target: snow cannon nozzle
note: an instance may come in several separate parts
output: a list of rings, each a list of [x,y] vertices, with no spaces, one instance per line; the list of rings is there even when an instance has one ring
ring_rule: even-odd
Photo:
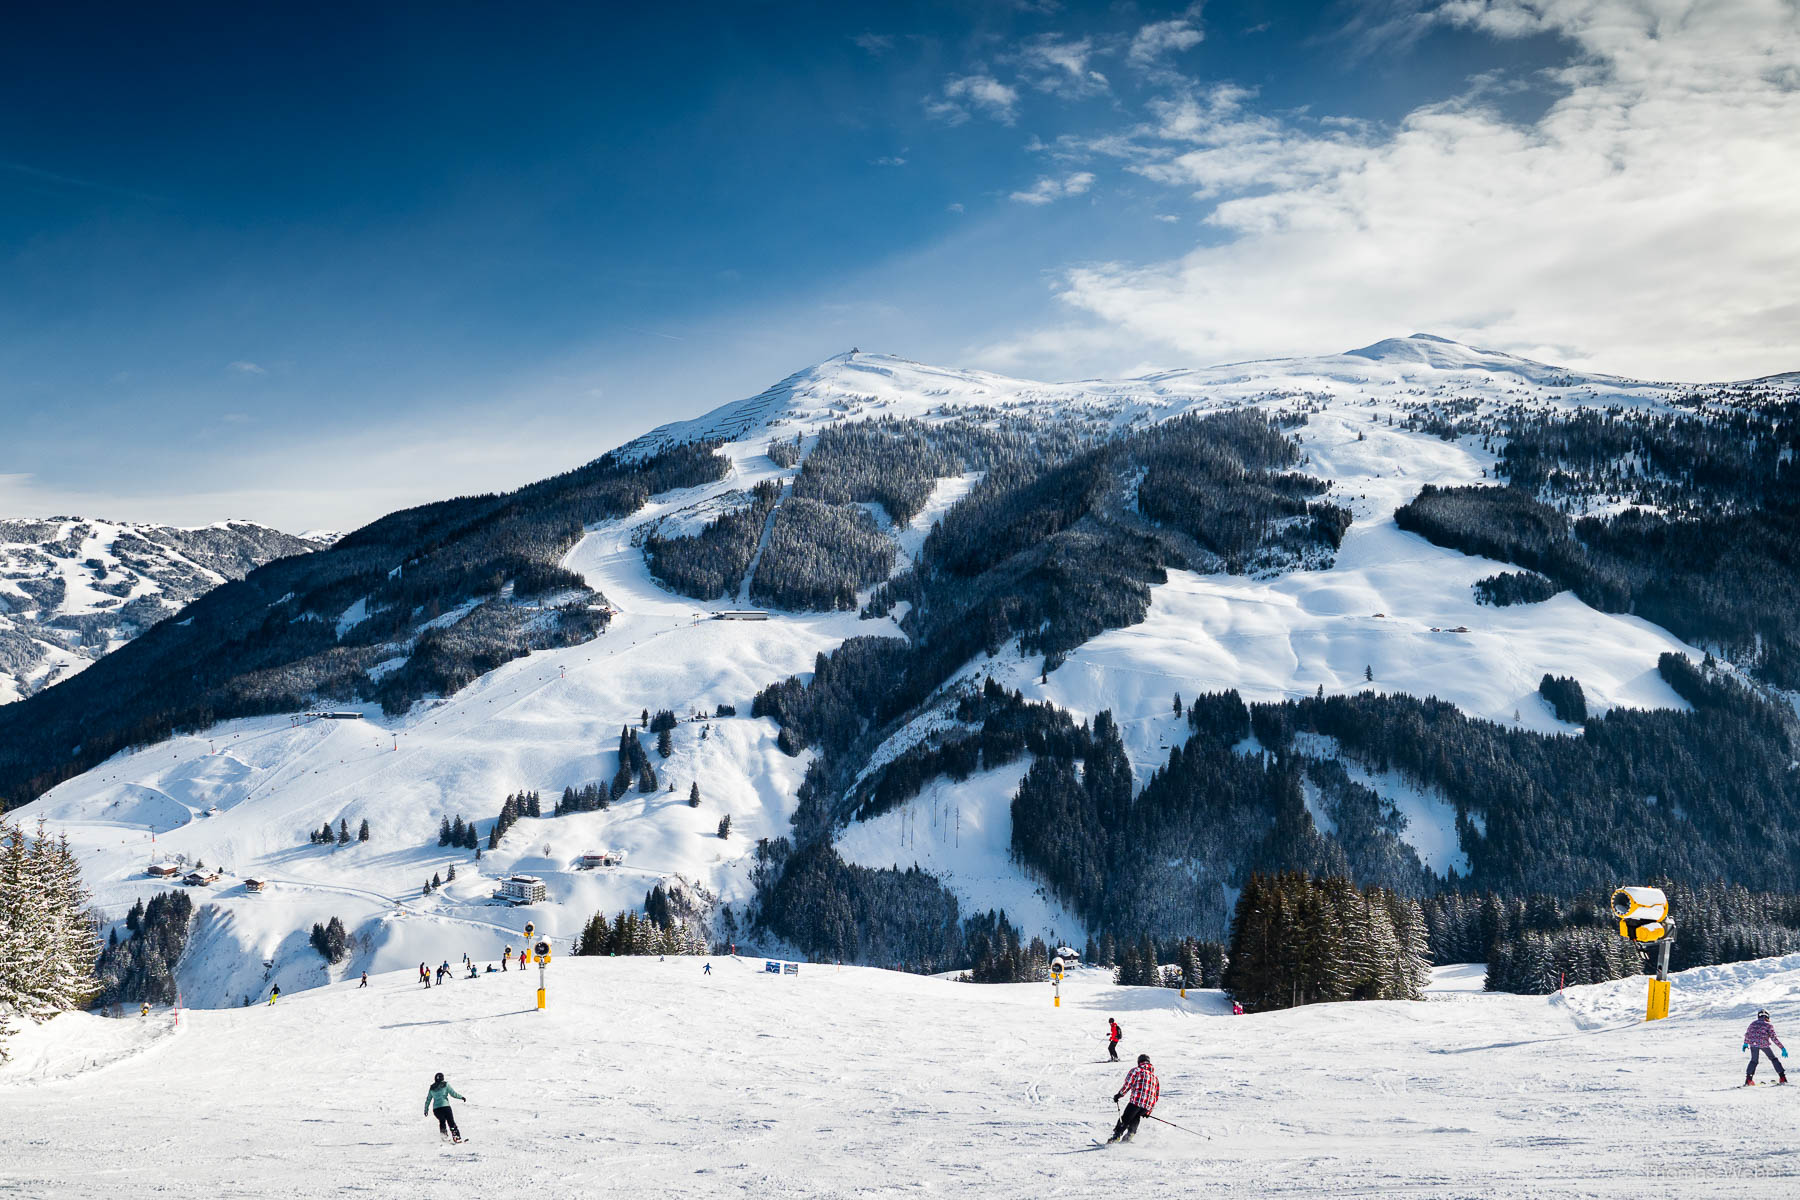
[[[1618,888],[1611,898],[1611,906],[1614,916],[1621,920],[1632,920],[1661,922],[1667,920],[1669,909],[1667,897],[1661,889],[1647,887],[1630,886]]]

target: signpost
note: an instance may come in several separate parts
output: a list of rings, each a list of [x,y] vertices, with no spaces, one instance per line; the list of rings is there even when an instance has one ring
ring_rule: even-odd
[[[1671,987],[1667,972],[1675,924],[1668,919],[1669,907],[1666,896],[1660,889],[1645,887],[1623,887],[1616,890],[1611,901],[1612,912],[1618,920],[1618,935],[1637,944],[1656,944],[1658,953],[1657,973],[1648,983],[1646,1021],[1665,1019],[1669,1012]]]

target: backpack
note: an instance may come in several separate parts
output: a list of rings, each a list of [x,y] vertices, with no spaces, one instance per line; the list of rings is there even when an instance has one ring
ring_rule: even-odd
[[[1111,1037],[1112,1040],[1122,1040],[1123,1032],[1122,1027],[1113,1022]]]

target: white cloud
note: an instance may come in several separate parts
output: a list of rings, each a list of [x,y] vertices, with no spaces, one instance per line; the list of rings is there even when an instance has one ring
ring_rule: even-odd
[[[952,76],[946,82],[939,97],[926,99],[927,114],[952,125],[962,124],[969,119],[973,108],[1006,125],[1014,124],[1019,96],[1016,89],[1000,82],[991,75],[980,73],[970,75]]]
[[[870,55],[879,57],[894,48],[894,39],[892,35],[885,35],[866,32],[850,38],[852,42]]]
[[[1143,25],[1133,38],[1126,57],[1132,65],[1142,68],[1155,65],[1168,55],[1188,50],[1203,40],[1203,32],[1188,18],[1177,18]]]
[[[1077,172],[1059,179],[1054,177],[1040,177],[1030,190],[1013,192],[1010,198],[1015,201],[1035,206],[1047,205],[1061,198],[1081,195],[1088,192],[1095,180],[1095,175],[1090,172]]]
[[[894,167],[904,166],[907,162],[906,158],[899,156],[883,156],[872,160],[872,165]]]
[[[240,374],[259,376],[268,374],[266,369],[254,362],[239,360],[227,364],[227,369]]]
[[[1096,95],[1106,91],[1109,83],[1104,75],[1088,65],[1095,51],[1091,39],[1068,39],[1051,33],[1028,38],[1007,60],[1018,68],[1024,80],[1036,90],[1072,98]]]
[[[1126,137],[1063,148],[1111,154],[1140,176],[1213,202],[1205,241],[1179,260],[1146,264],[1100,263],[1066,271],[1059,295],[1074,310],[1103,322],[1123,344],[1166,346],[1197,362],[1351,345],[1425,328],[1503,348],[1569,347],[1571,364],[1643,376],[1697,379],[1739,377],[1800,367],[1800,219],[1800,6],[1768,0],[1449,0],[1414,17],[1506,38],[1551,32],[1575,48],[1570,62],[1542,76],[1557,97],[1537,119],[1523,122],[1499,109],[1493,79],[1412,112],[1392,127],[1257,112],[1253,94],[1230,86],[1167,97]],[[1037,204],[1053,199],[1042,182],[1014,199]]]
[[[955,213],[963,213],[965,209],[963,204],[959,202],[954,202],[947,205],[947,211]]]
[[[1155,219],[1161,222],[1168,223],[1179,223],[1180,217],[1174,214],[1156,214]]]

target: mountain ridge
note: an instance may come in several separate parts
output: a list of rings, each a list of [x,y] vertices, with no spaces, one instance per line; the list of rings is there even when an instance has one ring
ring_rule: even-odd
[[[42,797],[24,809],[80,841],[109,918],[156,887],[141,874],[151,853],[230,868],[207,903],[204,947],[184,970],[193,1003],[232,1004],[286,970],[308,977],[304,924],[339,915],[376,964],[416,963],[455,929],[490,927],[496,877],[517,870],[543,878],[551,898],[525,913],[552,937],[573,936],[595,911],[637,910],[661,886],[717,936],[893,963],[955,961],[962,916],[1002,908],[1018,928],[1071,942],[1113,927],[1214,931],[1243,872],[1263,865],[1336,867],[1388,886],[1435,889],[1459,879],[1586,879],[1599,862],[1649,870],[1661,845],[1690,847],[1699,870],[1739,855],[1726,798],[1699,790],[1648,808],[1597,754],[1658,737],[1690,754],[1752,754],[1759,773],[1786,735],[1734,687],[1765,665],[1739,651],[1762,643],[1703,610],[1685,634],[1633,614],[1652,563],[1571,557],[1604,538],[1461,548],[1467,528],[1489,531],[1485,500],[1505,496],[1528,517],[1497,526],[1564,536],[1576,519],[1665,521],[1677,533],[1705,515],[1786,504],[1789,394],[1726,384],[1709,389],[1343,356],[1054,386],[858,353],[807,368],[760,393],[654,432],[583,468],[504,496],[467,497],[389,515],[313,556],[275,563],[205,597],[104,668],[0,712],[0,773]],[[1072,871],[1056,838],[1018,843],[1081,779],[1091,758],[1110,785],[1100,812],[1145,799],[1149,844],[1182,847],[1181,883],[1131,856]],[[1397,759],[1384,722],[1458,729],[1507,756],[1524,806]],[[1593,733],[1545,700],[1541,678],[1577,678]],[[1610,826],[1625,811],[1652,811],[1663,841],[1622,843]],[[474,826],[485,855],[437,843],[442,821]],[[371,844],[323,845],[312,834],[368,820]],[[503,800],[541,792],[541,815],[499,822]],[[1077,805],[1049,823],[1110,846]],[[1577,763],[1565,786],[1533,776],[1532,757]],[[1729,449],[1742,460],[1713,479],[1690,464]],[[1668,660],[1699,662],[1713,650],[1722,674],[1690,677]],[[762,594],[765,620],[721,619]],[[318,706],[361,714],[358,721],[306,721]],[[583,871],[581,857],[605,849],[624,864]],[[669,711],[667,754],[645,721]],[[1767,803],[1800,809],[1776,774]]]
[[[0,518],[0,702],[14,701],[70,676],[211,589],[278,557],[309,552],[330,543],[329,536],[297,537],[253,521],[227,520],[191,527],[59,515],[39,518]]]

